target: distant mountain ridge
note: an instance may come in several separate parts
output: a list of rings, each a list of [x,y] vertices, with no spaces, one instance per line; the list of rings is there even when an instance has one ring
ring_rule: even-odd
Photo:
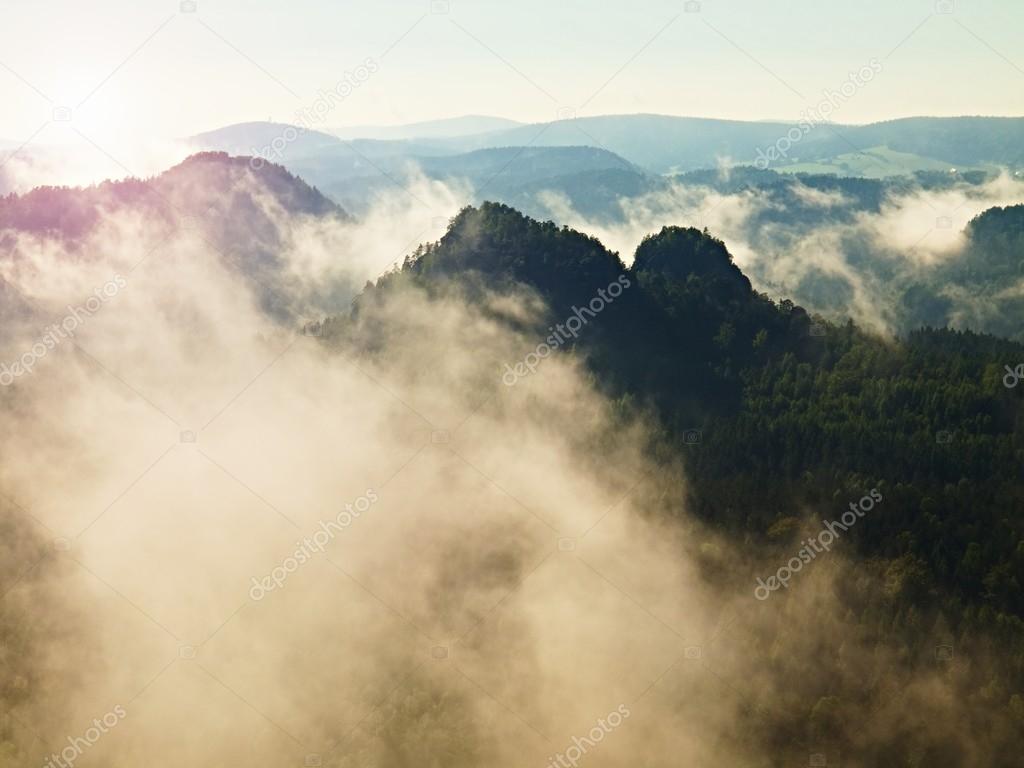
[[[474,138],[481,145],[517,145],[554,146],[566,144],[595,143],[655,173],[715,167],[723,162],[753,165],[758,149],[768,148],[784,137],[798,122],[756,122],[641,114],[586,117],[527,126]],[[942,118],[914,117],[865,125],[823,124],[815,126],[791,149],[790,156],[824,158],[880,146],[956,164],[993,164],[1017,166],[1024,163],[1024,117],[958,117]]]
[[[361,138],[383,140],[423,139],[453,138],[514,128],[523,125],[519,121],[498,117],[478,115],[466,115],[458,117],[389,126],[372,125],[339,127],[328,129],[331,133],[343,139],[356,139]]]
[[[736,165],[753,165],[762,151],[777,145],[800,122],[762,122],[647,114],[584,117],[500,128],[506,121],[500,118],[457,118],[395,127],[368,137],[356,137],[360,129],[344,132],[345,140],[321,131],[299,131],[291,141],[279,140],[289,126],[270,123],[245,123],[192,137],[194,145],[236,153],[252,153],[273,144],[283,150],[271,159],[287,164],[347,147],[375,157],[443,156],[504,147],[551,147],[590,146],[612,152],[650,173],[661,174]],[[770,167],[783,170],[786,166],[875,151],[884,153],[869,161],[884,175],[902,174],[899,160],[905,157],[915,165],[907,171],[948,166],[1005,166],[1024,169],[1024,117],[910,117],[865,125],[821,124],[812,127]],[[831,171],[844,175],[861,175],[855,167],[847,173],[839,166]],[[474,124],[487,130],[464,134]],[[878,159],[889,151],[888,165]]]
[[[235,155],[259,155],[269,160],[268,154],[283,146],[289,148],[292,153],[316,151],[321,148],[337,145],[339,141],[337,137],[330,134],[285,123],[263,122],[248,122],[226,126],[189,137],[186,141],[198,151],[220,151]]]

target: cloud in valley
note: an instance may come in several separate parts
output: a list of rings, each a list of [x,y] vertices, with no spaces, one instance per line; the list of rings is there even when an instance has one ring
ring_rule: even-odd
[[[217,248],[217,228],[183,228],[126,211],[109,216],[80,244],[21,234],[0,267],[8,291],[26,298],[28,319],[5,327],[6,360],[115,274],[125,284],[16,382],[0,390],[5,446],[0,472],[4,558],[0,627],[12,651],[0,659],[0,696],[11,715],[3,730],[7,762],[40,765],[118,705],[127,715],[81,754],[79,765],[302,765],[310,754],[327,766],[546,766],[560,754],[571,760],[598,720],[624,708],[630,713],[577,757],[598,765],[754,762],[786,711],[804,711],[842,683],[889,668],[900,707],[853,723],[843,702],[822,705],[819,738],[840,730],[866,742],[906,730],[932,729],[971,757],[975,748],[949,681],[930,673],[904,674],[894,662],[857,644],[842,602],[844,584],[870,590],[873,578],[836,550],[785,593],[761,604],[753,598],[754,577],[774,565],[688,516],[685,477],[663,454],[643,414],[625,415],[593,387],[578,358],[556,353],[514,388],[501,384],[502,363],[520,358],[539,341],[503,320],[538,317],[537,296],[513,290],[471,302],[456,291],[434,297],[411,285],[366,303],[341,335],[325,341],[301,334],[301,319],[346,312],[353,288],[410,250],[424,207],[397,195],[357,222],[290,214],[256,188],[250,190],[253,254],[273,242],[275,261],[264,271]],[[593,231],[621,246],[696,207],[747,268],[759,257],[738,236],[758,205],[756,197],[677,189],[661,197],[630,202],[626,226]],[[311,558],[296,554],[323,524],[371,492],[376,499]],[[460,193],[421,179],[411,192],[452,213]],[[252,584],[284,562],[288,580],[256,602]],[[794,678],[795,662],[819,657],[818,675]],[[837,242],[820,262],[839,269],[843,257]]]

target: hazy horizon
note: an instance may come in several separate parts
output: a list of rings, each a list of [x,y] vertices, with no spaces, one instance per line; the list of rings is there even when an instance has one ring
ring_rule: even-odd
[[[501,120],[522,126],[576,119],[644,116],[732,122],[761,123],[788,125],[796,123],[792,118],[728,118],[715,115],[706,115],[663,112],[617,112],[588,115],[578,118],[565,117],[534,121],[503,115],[488,115],[473,113],[450,114],[405,122],[336,124],[311,127],[307,130],[333,135],[339,131],[351,131],[362,129],[401,128],[462,120],[468,118],[479,118]],[[823,124],[858,127],[914,119],[955,119],[959,118],[1024,119],[1024,114],[912,114],[896,115],[866,122],[844,121],[824,121]],[[211,125],[188,134],[158,137],[167,140],[181,140],[231,127],[250,124],[268,124],[284,126],[300,124],[283,120],[247,119],[221,124]],[[0,141],[12,144],[20,144],[4,136],[0,136]],[[59,142],[51,146],[63,146]]]
[[[116,156],[118,147],[147,140],[186,136],[230,124],[268,119],[285,124],[369,58],[379,69],[327,114],[322,126],[400,125],[468,114],[504,116],[521,122],[545,122],[570,109],[578,116],[642,113],[787,122],[874,58],[884,67],[874,82],[833,117],[837,123],[862,124],[912,115],[1024,114],[1024,89],[1012,87],[1024,71],[1014,57],[1014,32],[1024,21],[1024,6],[1004,1],[917,0],[894,7],[879,0],[839,6],[801,2],[784,10],[752,0],[660,0],[594,8],[580,3],[556,5],[527,0],[510,7],[493,2],[413,0],[338,6],[313,0],[283,9],[247,6],[238,0],[193,3],[111,0],[89,6],[18,2],[6,8],[0,59],[1,138],[20,143],[95,143],[96,149]],[[54,120],[54,110],[69,107],[71,120]],[[63,22],[56,30],[49,20],[56,16]]]

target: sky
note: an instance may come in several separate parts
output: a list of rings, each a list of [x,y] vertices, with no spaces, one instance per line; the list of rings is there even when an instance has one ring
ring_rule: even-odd
[[[739,119],[796,120],[801,110],[821,100],[823,90],[840,88],[852,72],[878,62],[878,74],[833,116],[837,122],[860,123],[911,115],[1024,115],[1024,56],[1019,45],[1024,16],[1021,0],[774,0],[632,0],[625,2],[570,0],[291,0],[284,2],[141,0],[4,0],[0,36],[0,139],[16,144],[88,143],[111,156],[129,144],[185,136],[237,122],[271,119],[287,123],[370,58],[377,70],[324,116],[322,127],[405,123],[468,114],[494,115],[525,121],[546,121],[560,116],[643,112]]]

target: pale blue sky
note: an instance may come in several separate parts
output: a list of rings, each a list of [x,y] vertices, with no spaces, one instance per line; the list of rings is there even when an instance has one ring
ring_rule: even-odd
[[[684,0],[623,0],[609,3],[578,0],[442,0],[433,14],[430,0],[246,2],[242,0],[197,0],[197,12],[180,14],[178,1],[130,0],[4,0],[0,28],[0,139],[58,141],[69,125],[50,122],[55,105],[76,107],[71,124],[100,143],[189,134],[234,122],[271,118],[286,122],[368,56],[378,60],[380,70],[327,116],[325,125],[389,124],[475,113],[532,121],[553,119],[559,107],[576,108],[579,115],[642,112],[748,119],[794,119],[802,108],[819,100],[822,89],[840,87],[850,72],[877,58],[883,70],[833,116],[840,122],[863,122],[916,114],[1024,114],[1024,3],[1019,0],[957,0],[952,13],[935,13],[936,0],[702,0],[699,12],[687,12]]]

